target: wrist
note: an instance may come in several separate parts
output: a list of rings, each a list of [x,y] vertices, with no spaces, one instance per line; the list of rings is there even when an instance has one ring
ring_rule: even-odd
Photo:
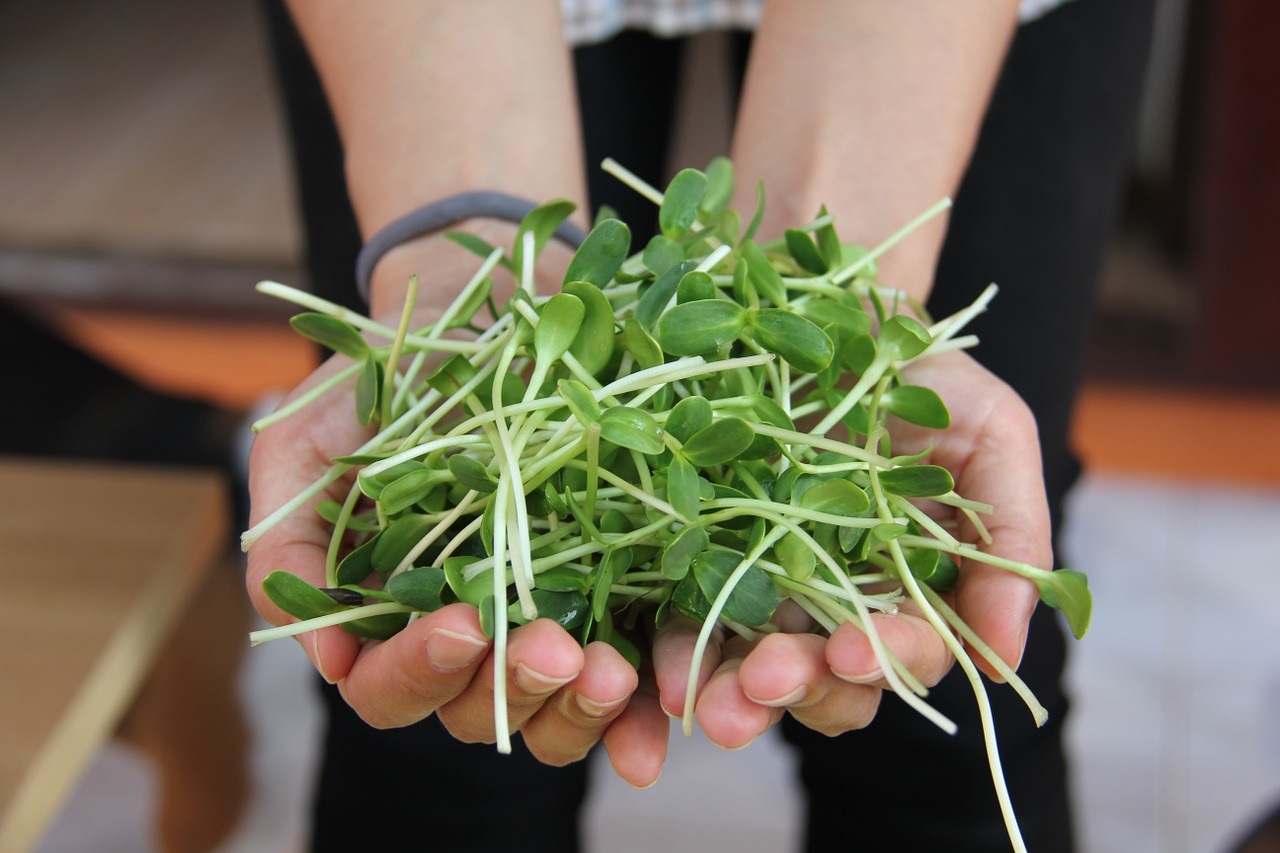
[[[379,259],[370,274],[368,298],[371,317],[397,316],[402,309],[410,277],[416,275],[419,281],[417,304],[419,308],[436,307],[442,309],[454,299],[483,263],[482,258],[450,240],[446,235],[453,230],[477,237],[492,246],[502,248],[509,257],[518,231],[518,223],[478,217],[460,221],[447,229],[411,238],[387,250]],[[539,258],[537,269],[541,289],[557,287],[575,249],[558,240],[549,240]],[[515,279],[504,267],[494,267],[492,297],[497,304],[503,304],[515,290]]]

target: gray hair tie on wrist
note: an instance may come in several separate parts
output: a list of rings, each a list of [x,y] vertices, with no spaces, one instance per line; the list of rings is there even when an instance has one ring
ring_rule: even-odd
[[[356,263],[356,283],[358,292],[365,304],[369,304],[371,275],[378,261],[389,251],[405,242],[440,230],[470,218],[490,218],[518,223],[538,205],[530,200],[496,191],[478,190],[464,192],[449,196],[418,208],[394,220],[374,234],[359,252]],[[586,232],[574,223],[565,220],[552,235],[572,248],[578,248],[586,238]]]

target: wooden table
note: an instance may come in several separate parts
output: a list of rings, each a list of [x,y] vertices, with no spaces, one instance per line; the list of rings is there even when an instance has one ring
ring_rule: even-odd
[[[157,834],[161,849],[203,849],[213,843],[189,837],[225,833],[243,795],[244,731],[233,684],[246,624],[243,591],[230,564],[229,503],[224,479],[215,472],[0,458],[0,853],[26,851],[40,839],[101,742],[119,733],[153,759],[162,782]],[[208,614],[205,598],[217,603]]]

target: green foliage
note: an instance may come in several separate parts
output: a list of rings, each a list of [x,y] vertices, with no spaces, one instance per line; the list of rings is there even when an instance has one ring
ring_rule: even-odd
[[[1034,580],[1045,603],[1061,609],[1077,637],[1087,629],[1092,605],[1085,575],[1000,560],[956,540],[922,511],[980,512],[959,495],[951,473],[922,454],[894,457],[889,449],[897,420],[939,431],[950,427],[948,406],[933,390],[905,382],[906,367],[933,354],[964,322],[933,324],[921,308],[875,280],[878,251],[843,243],[827,210],[770,240],[758,235],[765,197],[762,185],[749,219],[731,208],[733,164],[719,157],[705,171],[682,169],[660,195],[658,236],[632,255],[628,226],[603,212],[566,271],[561,292],[544,296],[522,288],[506,306],[492,306],[486,267],[450,308],[448,328],[485,332],[469,342],[430,326],[406,337],[398,360],[339,312],[301,314],[291,322],[301,334],[354,359],[356,420],[380,431],[339,463],[357,470],[352,501],[319,503],[321,522],[333,528],[335,547],[329,571],[343,601],[284,570],[267,576],[264,591],[283,611],[303,621],[269,635],[305,630],[317,619],[335,621],[364,636],[384,636],[404,625],[405,611],[429,612],[455,600],[475,605],[499,649],[508,627],[538,616],[554,619],[584,641],[607,641],[639,666],[643,656],[630,629],[663,624],[673,611],[701,622],[702,649],[716,623],[754,640],[790,597],[828,631],[847,620],[873,632],[872,611],[895,611],[905,600],[966,636],[967,627],[931,595],[952,588],[968,562],[983,560]],[[539,251],[573,206],[557,200],[535,210],[520,226]],[[520,274],[524,261],[521,237],[501,261],[477,238],[451,234],[456,242]],[[894,689],[918,707],[921,700],[899,685]]]

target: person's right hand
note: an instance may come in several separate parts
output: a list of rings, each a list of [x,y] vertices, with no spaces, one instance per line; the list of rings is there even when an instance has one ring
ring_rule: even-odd
[[[608,644],[596,642],[584,648],[568,632],[550,620],[540,619],[510,631],[505,672],[509,722],[540,761],[557,766],[581,759],[603,737],[615,770],[628,783],[642,788],[655,782],[665,757],[668,723],[652,693],[636,693],[639,679],[633,667]],[[298,641],[322,677],[336,685],[347,702],[370,725],[380,728],[406,726],[435,713],[454,736],[468,742],[495,742],[493,643],[481,629],[477,608],[457,602],[413,621],[405,630],[384,641],[364,641],[337,626],[300,634]],[[354,417],[353,384],[348,382],[284,420],[269,425],[256,438],[250,455],[250,520],[253,525],[321,477],[334,456],[350,453],[370,437]],[[346,478],[262,534],[248,549],[247,587],[254,606],[263,618],[276,625],[294,621],[263,594],[262,581],[272,570],[287,570],[317,586],[324,586],[324,566],[330,535],[327,524],[314,510],[314,503],[326,498],[343,500],[351,483]],[[289,396],[290,400],[350,364],[344,356],[335,356],[321,366]]]

